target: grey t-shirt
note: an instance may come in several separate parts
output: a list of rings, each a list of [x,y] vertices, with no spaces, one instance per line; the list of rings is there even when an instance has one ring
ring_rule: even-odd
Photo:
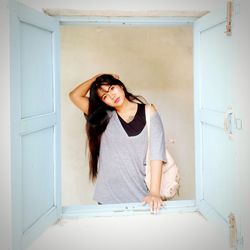
[[[98,172],[94,194],[94,200],[103,204],[142,202],[144,197],[149,194],[145,181],[145,169],[147,145],[148,141],[147,134],[147,126],[144,127],[141,133],[136,136],[128,136],[121,123],[116,112],[112,111],[110,120],[106,129],[102,135],[100,147],[100,151],[98,165]],[[165,162],[167,161],[166,156],[164,131],[161,119],[157,111],[151,115],[150,148],[150,160],[161,160]]]

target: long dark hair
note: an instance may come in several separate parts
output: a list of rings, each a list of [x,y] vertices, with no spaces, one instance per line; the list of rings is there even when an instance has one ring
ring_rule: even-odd
[[[112,111],[116,109],[107,105],[101,100],[96,91],[103,85],[117,85],[122,86],[125,93],[125,97],[130,101],[140,103],[144,103],[143,98],[139,96],[135,96],[128,91],[123,83],[118,79],[108,74],[104,74],[96,78],[96,79],[91,86],[90,90],[89,101],[89,106],[86,127],[87,137],[88,141],[89,155],[89,178],[93,183],[97,177],[98,171],[98,161],[100,149],[101,135],[105,130],[109,122],[110,116],[108,115],[108,111]]]

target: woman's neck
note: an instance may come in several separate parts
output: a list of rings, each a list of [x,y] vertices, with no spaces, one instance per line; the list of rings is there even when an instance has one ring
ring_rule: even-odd
[[[116,107],[115,108],[117,112],[118,113],[120,114],[125,113],[129,111],[134,109],[135,108],[137,104],[132,102],[125,98],[123,103],[120,106]]]
[[[133,102],[131,102],[126,99],[121,106],[115,108],[117,113],[124,121],[129,122],[133,120],[138,108],[138,104]]]

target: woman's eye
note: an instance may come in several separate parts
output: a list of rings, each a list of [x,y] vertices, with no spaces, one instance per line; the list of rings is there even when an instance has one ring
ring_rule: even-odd
[[[112,90],[116,87],[112,86],[111,85],[110,90]]]
[[[106,95],[105,94],[102,98],[104,101],[106,99]]]

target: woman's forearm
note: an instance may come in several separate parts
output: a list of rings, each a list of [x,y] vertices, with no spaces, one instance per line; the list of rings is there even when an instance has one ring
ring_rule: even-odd
[[[156,196],[160,196],[161,179],[162,175],[162,170],[163,162],[160,160],[151,160],[150,164],[151,172],[150,192],[150,194]]]
[[[88,92],[92,84],[96,79],[99,76],[97,75],[93,77],[80,84],[69,93],[70,98],[71,97],[74,96],[85,97]]]
[[[97,75],[93,77],[82,83],[73,89],[69,94],[69,96],[72,102],[81,110],[86,114],[88,114],[89,100],[86,96],[91,86],[96,79],[99,75]]]

